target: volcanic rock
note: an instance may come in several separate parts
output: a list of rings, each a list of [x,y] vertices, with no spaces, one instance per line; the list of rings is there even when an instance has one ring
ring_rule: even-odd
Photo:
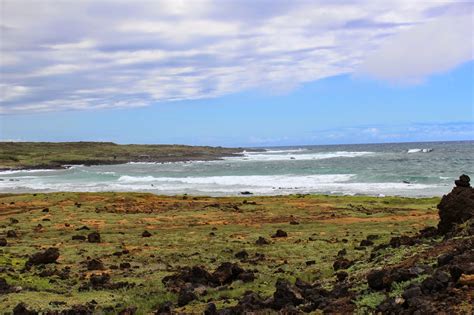
[[[266,239],[265,238],[260,236],[256,242],[257,245],[267,245],[271,243]]]
[[[369,287],[375,290],[380,290],[384,289],[389,288],[392,282],[391,277],[390,279],[389,271],[385,269],[380,269],[382,270],[374,270],[370,271],[367,275],[367,280]]]
[[[37,315],[38,313],[38,312],[31,310],[29,310],[27,305],[24,303],[22,302],[15,306],[15,307],[13,310],[13,315]]]
[[[337,257],[333,264],[333,269],[336,271],[342,269],[346,269],[352,266],[353,262],[348,260],[348,259],[341,257]]]
[[[348,273],[344,271],[340,271],[336,273],[337,280],[340,282],[342,282],[348,277]]]
[[[181,307],[186,305],[192,301],[197,299],[197,297],[195,293],[190,290],[181,290],[178,296],[178,306]]]
[[[455,225],[463,223],[474,217],[474,189],[469,185],[470,179],[467,175],[462,175],[459,180],[455,180],[456,187],[448,194],[444,196],[438,206],[440,220],[438,226],[438,231],[442,234],[446,234],[455,227]]]
[[[158,307],[158,309],[155,313],[155,315],[165,315],[172,314],[173,304],[172,302],[168,301],[167,301],[163,303]]]
[[[235,258],[242,260],[247,259],[249,255],[247,251],[243,250],[239,252],[238,251],[235,255],[234,254]]]
[[[12,288],[7,282],[4,278],[0,278],[0,294],[4,294],[9,293],[12,289]]]
[[[88,242],[93,243],[100,243],[101,241],[101,237],[99,233],[97,232],[93,232],[91,233],[87,236]]]
[[[46,251],[33,254],[26,263],[27,266],[36,265],[55,263],[56,261],[59,257],[59,250],[56,248],[48,248]]]
[[[273,299],[272,308],[279,310],[288,305],[296,306],[302,304],[304,300],[299,289],[291,284],[286,280],[278,279],[276,285],[276,290],[273,295]]]
[[[87,262],[87,269],[90,270],[101,270],[105,269],[103,264],[101,260],[99,259],[92,259]]]
[[[93,288],[99,288],[103,287],[109,283],[110,279],[110,275],[105,273],[101,273],[103,274],[95,274],[91,275],[90,280],[90,284],[91,284]]]
[[[272,238],[279,238],[286,237],[288,236],[287,232],[284,231],[280,229],[279,228],[273,236],[272,234]]]

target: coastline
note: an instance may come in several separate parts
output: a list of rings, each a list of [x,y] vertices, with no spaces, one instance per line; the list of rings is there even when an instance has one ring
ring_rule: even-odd
[[[242,151],[254,149],[199,146],[173,145],[122,145],[106,142],[65,142],[61,143],[45,142],[0,142],[2,153],[0,157],[0,171],[30,170],[43,169],[66,169],[75,165],[93,166],[98,165],[117,165],[131,163],[159,163],[220,160],[225,157],[234,157],[242,156]]]

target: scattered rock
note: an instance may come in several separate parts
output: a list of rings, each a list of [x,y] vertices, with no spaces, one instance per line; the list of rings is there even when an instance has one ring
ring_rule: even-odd
[[[92,259],[87,262],[87,269],[90,270],[104,270],[105,268],[103,262],[99,259]]]
[[[336,271],[342,269],[346,269],[353,265],[353,262],[345,258],[341,257],[337,257],[333,264],[333,269]]]
[[[279,310],[286,306],[290,305],[295,306],[302,304],[304,300],[299,289],[291,284],[286,280],[278,279],[276,285],[276,290],[273,296],[272,308]]]
[[[337,280],[340,282],[343,282],[346,278],[347,280],[348,274],[348,273],[344,271],[340,271],[336,273]]]
[[[12,288],[7,282],[4,278],[0,278],[0,294],[5,294],[11,292]]]
[[[27,305],[24,303],[22,302],[15,306],[15,307],[13,310],[13,315],[37,315],[38,313],[38,312],[31,310],[29,310]]]
[[[182,289],[190,286],[195,288],[199,286],[207,286],[214,287],[232,283],[233,281],[240,280],[245,282],[249,282],[255,279],[253,272],[245,270],[236,264],[228,262],[225,262],[220,265],[212,274],[202,267],[198,266],[184,268],[178,273],[163,278],[162,281],[169,290],[177,292],[181,291]]]
[[[142,237],[146,237],[145,238],[153,236],[152,235],[152,234],[146,230],[142,233]]]
[[[375,290],[382,290],[390,287],[390,286],[392,282],[390,278],[389,277],[389,272],[385,269],[381,269],[379,270],[374,270],[370,271],[367,275],[367,280],[369,287]]]
[[[455,257],[450,253],[445,253],[441,255],[437,258],[437,265],[439,266],[443,266],[449,263]]]
[[[373,234],[371,234],[367,236],[366,239],[372,241],[376,240],[380,238],[379,235]]]
[[[236,258],[242,260],[247,259],[249,255],[247,251],[243,250],[238,252],[234,255],[235,257]]]
[[[131,306],[133,307],[128,307],[119,312],[118,315],[132,315],[136,314],[137,310],[137,307]]]
[[[107,285],[110,281],[110,275],[106,273],[101,273],[103,274],[95,274],[91,275],[90,279],[90,283],[93,288],[101,288]]]
[[[87,238],[89,243],[100,243],[101,241],[101,237],[99,233],[97,232],[91,232],[93,233],[88,234]]]
[[[363,240],[360,242],[360,246],[362,247],[366,247],[374,245],[374,244],[371,240],[365,239],[367,240]]]
[[[158,309],[155,313],[155,315],[167,315],[172,314],[173,308],[173,303],[169,301],[167,301],[159,305]]]
[[[197,299],[197,297],[195,293],[190,290],[182,290],[179,292],[177,304],[180,307],[184,306]]]
[[[266,239],[265,238],[260,236],[257,240],[256,243],[258,245],[267,245],[271,243]]]
[[[84,241],[87,239],[85,236],[81,235],[73,235],[71,239],[73,240],[77,240]]]
[[[208,303],[205,310],[204,311],[204,315],[217,315],[217,308],[215,304],[213,303]]]
[[[10,223],[13,224],[18,224],[19,222],[19,220],[15,218],[10,218]]]
[[[3,247],[8,245],[7,239],[5,238],[0,238],[0,247]]]
[[[85,230],[90,230],[90,228],[84,225],[84,226],[81,227],[76,229],[76,231]]]
[[[15,230],[8,230],[6,236],[9,238],[17,238],[18,236]]]
[[[346,255],[347,254],[347,250],[346,249],[342,249],[338,251],[337,256],[342,257]]]
[[[59,257],[59,250],[56,248],[48,248],[46,251],[33,254],[26,263],[27,266],[36,265],[55,263],[56,261]]]
[[[121,262],[119,266],[120,268],[121,269],[127,269],[131,268],[131,264],[127,262],[122,262],[122,264]]]
[[[272,235],[272,238],[281,238],[286,237],[288,236],[287,232],[283,231],[285,230],[278,229],[274,235]]]

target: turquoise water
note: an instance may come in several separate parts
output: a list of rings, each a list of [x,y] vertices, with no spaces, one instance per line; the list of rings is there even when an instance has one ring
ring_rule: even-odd
[[[474,176],[474,141],[467,142],[448,142],[354,145],[308,146],[265,148],[265,152],[244,152],[244,157],[233,157],[218,161],[204,162],[186,162],[157,164],[153,163],[134,163],[121,165],[85,167],[77,166],[64,170],[0,171],[0,192],[88,191],[140,191],[160,194],[229,195],[236,195],[245,190],[257,195],[268,195],[302,193],[316,193],[346,195],[358,195],[441,196],[451,190],[454,179],[463,173]]]

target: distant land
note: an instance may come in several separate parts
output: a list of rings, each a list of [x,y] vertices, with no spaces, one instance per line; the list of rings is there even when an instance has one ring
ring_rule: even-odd
[[[171,145],[121,145],[110,142],[60,142],[56,143],[50,142],[0,142],[0,170],[21,169],[50,169],[63,168],[68,165],[101,165],[122,164],[132,162],[169,162],[202,160],[202,161],[219,159],[223,157],[240,155],[242,148],[230,148],[203,146]]]

